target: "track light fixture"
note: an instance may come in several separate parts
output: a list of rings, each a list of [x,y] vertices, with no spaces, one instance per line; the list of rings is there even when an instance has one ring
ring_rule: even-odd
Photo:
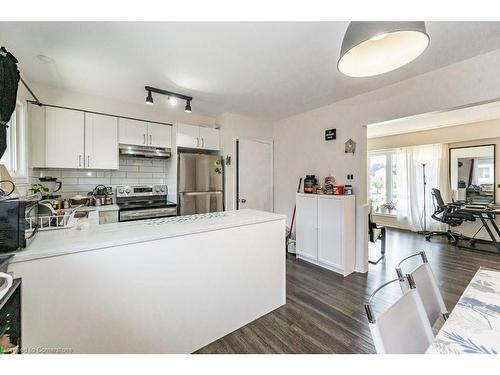
[[[159,94],[167,96],[167,100],[170,105],[175,106],[179,99],[186,101],[185,112],[187,113],[191,113],[191,104],[190,104],[193,99],[192,97],[160,89],[148,86],[145,86],[145,90],[146,90],[148,94],[146,100],[146,104],[153,104],[152,92]]]
[[[154,103],[152,96],[151,91],[148,91],[148,94],[146,100],[146,104],[151,105],[155,104]]]

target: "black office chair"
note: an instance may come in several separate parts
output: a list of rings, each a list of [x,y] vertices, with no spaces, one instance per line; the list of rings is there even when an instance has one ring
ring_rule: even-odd
[[[470,213],[460,209],[460,205],[455,203],[445,204],[439,189],[432,188],[431,194],[434,207],[434,211],[431,217],[437,221],[448,225],[451,227],[455,227],[460,225],[465,221],[476,221],[475,217]],[[460,234],[454,233],[449,229],[446,231],[434,231],[430,233],[425,237],[428,242],[433,236],[446,236],[451,244],[457,245],[460,238]]]
[[[369,239],[370,242],[375,243],[380,239],[381,241],[381,245],[380,250],[381,254],[379,258],[375,261],[369,260],[369,263],[375,265],[379,263],[385,257],[386,247],[386,229],[384,226],[376,224],[373,220],[373,214],[372,210],[374,210],[370,204],[370,211],[368,215],[368,219]]]

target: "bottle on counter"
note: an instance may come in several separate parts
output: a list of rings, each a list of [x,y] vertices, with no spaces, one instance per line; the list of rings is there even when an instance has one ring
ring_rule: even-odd
[[[315,189],[315,187],[317,184],[317,180],[315,176],[316,175],[306,175],[306,177],[304,180],[304,193],[308,193],[310,194],[314,193]]]

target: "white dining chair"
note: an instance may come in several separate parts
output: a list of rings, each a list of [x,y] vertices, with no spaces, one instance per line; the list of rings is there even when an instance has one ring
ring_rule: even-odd
[[[414,257],[420,256],[423,263],[410,273],[416,285],[425,308],[426,313],[432,327],[441,315],[446,321],[448,317],[448,312],[431,267],[424,251],[420,252],[409,256],[400,261],[396,268],[396,272],[401,281],[400,282],[401,291],[405,292],[410,288],[407,280],[402,278],[404,274],[401,267],[404,262]]]
[[[419,294],[412,279],[411,275],[402,277],[408,281],[411,286],[395,303],[377,317],[373,314],[372,303],[373,297],[381,290],[388,285],[394,282],[400,282],[399,278],[390,281],[382,285],[373,292],[365,305],[365,309],[368,318],[369,326],[376,350],[377,354],[423,354],[434,340],[433,332],[426,314],[425,309]]]

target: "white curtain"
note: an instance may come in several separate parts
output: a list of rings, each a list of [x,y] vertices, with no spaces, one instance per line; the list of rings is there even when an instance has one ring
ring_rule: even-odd
[[[397,214],[398,224],[400,228],[416,231],[424,230],[424,220],[426,220],[427,230],[445,230],[446,226],[431,218],[431,215],[434,211],[431,194],[431,189],[434,188],[440,189],[444,200],[448,201],[449,196],[448,159],[448,149],[447,145],[441,144],[434,144],[430,145],[416,146],[402,148],[397,151]],[[425,192],[426,198],[426,214],[424,218],[424,190],[423,167],[425,162],[426,186]]]

